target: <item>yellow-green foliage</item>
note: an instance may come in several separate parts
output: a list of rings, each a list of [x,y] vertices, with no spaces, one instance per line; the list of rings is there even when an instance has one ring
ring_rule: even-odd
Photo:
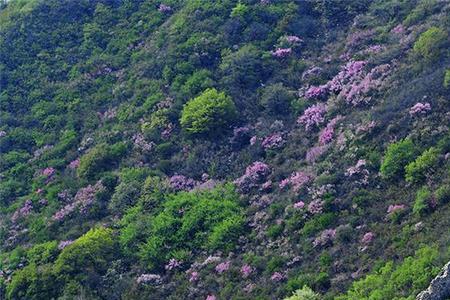
[[[438,162],[439,158],[439,149],[435,148],[436,147],[432,147],[427,150],[423,152],[420,156],[416,158],[416,160],[408,164],[405,168],[405,175],[406,181],[413,183],[423,181],[426,177],[427,174],[431,172]]]
[[[212,88],[206,90],[199,96],[191,100],[184,106],[180,120],[181,124],[186,131],[193,134],[206,133],[211,132],[225,128],[236,116],[236,109],[234,104],[230,97],[226,96],[224,92],[219,93],[216,89]]]
[[[421,34],[418,39],[415,43],[413,48],[414,52],[428,61],[432,61],[436,60],[440,57],[440,53],[448,42],[448,33],[443,29],[436,27],[431,27],[426,31]]]
[[[362,279],[355,281],[347,294],[335,298],[338,300],[382,300],[386,299],[407,300],[411,300],[415,299],[416,294],[426,287],[433,276],[437,274],[439,269],[437,260],[439,253],[436,248],[425,246],[416,251],[415,255],[407,258],[401,263],[397,265],[393,261],[387,263],[381,268],[373,272]]]
[[[413,160],[415,153],[414,145],[410,139],[406,138],[406,139],[400,141],[389,145],[386,151],[380,170],[382,176],[387,179],[392,179],[399,176],[403,176],[404,172],[404,168],[409,162]]]
[[[307,286],[305,286],[301,289],[299,289],[294,292],[292,296],[289,297],[284,299],[285,300],[320,300],[321,298],[321,296],[313,291],[312,289]]]

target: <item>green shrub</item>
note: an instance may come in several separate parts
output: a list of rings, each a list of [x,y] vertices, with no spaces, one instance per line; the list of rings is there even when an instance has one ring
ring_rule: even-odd
[[[448,69],[445,71],[444,80],[443,86],[446,88],[450,87],[450,69]]]
[[[183,192],[167,195],[162,205],[162,210],[152,218],[148,240],[141,248],[140,255],[143,261],[147,263],[150,268],[157,268],[173,257],[174,253],[181,251],[222,250],[227,251],[233,248],[238,237],[243,233],[244,219],[242,211],[237,202],[238,197],[232,185],[226,185],[209,190],[194,192]]]
[[[404,175],[404,169],[406,165],[414,159],[416,151],[413,142],[408,138],[402,140],[395,143],[390,144],[387,149],[385,153],[384,159],[381,165],[380,170],[382,177],[386,179],[393,179]]]
[[[278,84],[267,85],[262,91],[261,98],[260,102],[266,111],[272,114],[282,114],[287,112],[289,108],[291,102],[294,98],[288,89],[284,87],[282,83],[276,83]]]
[[[423,289],[427,287],[430,281],[439,271],[438,263],[439,251],[435,248],[425,246],[416,251],[415,255],[404,259],[402,263],[396,265],[392,262],[387,262],[384,266],[352,284],[352,286],[346,294],[335,298],[337,300],[357,300],[388,299],[414,299],[409,296],[415,295]]]
[[[58,252],[57,243],[56,241],[50,241],[52,242],[47,242],[40,244],[35,245],[30,249],[27,252],[26,256],[29,263],[42,264],[49,263],[53,261],[56,257]]]
[[[431,192],[427,187],[423,187],[417,191],[416,196],[416,197],[413,208],[413,213],[419,215],[423,214],[429,207],[429,201],[431,197]]]
[[[421,182],[426,179],[426,175],[431,172],[438,162],[439,158],[439,151],[436,147],[432,147],[427,150],[423,152],[420,156],[416,158],[416,160],[408,164],[405,168],[405,175],[406,181],[413,183]]]
[[[448,203],[450,200],[450,185],[448,184],[444,184],[437,189],[434,194],[436,199],[437,203],[442,205]]]
[[[304,286],[304,287],[295,291],[292,296],[289,297],[284,299],[285,300],[320,300],[321,298],[319,294],[315,293],[312,289],[307,286]]]
[[[29,300],[52,299],[56,297],[55,279],[51,271],[50,265],[37,266],[37,265],[33,263],[13,273],[11,282],[7,286],[6,293],[7,299],[18,299]]]
[[[70,245],[63,249],[54,264],[54,273],[59,281],[64,285],[71,281],[75,281],[84,286],[88,286],[93,289],[96,289],[88,279],[104,275],[110,263],[116,254],[119,254],[114,239],[112,229],[102,228],[92,229],[76,240]]]
[[[418,39],[415,43],[413,48],[414,52],[423,58],[427,61],[434,61],[439,59],[441,52],[445,47],[448,42],[448,36],[447,32],[443,29],[435,27],[431,27],[420,35]]]
[[[236,116],[236,109],[234,104],[230,97],[226,96],[223,92],[219,93],[216,89],[212,88],[206,90],[199,96],[187,102],[184,107],[181,115],[180,122],[183,128],[189,133],[193,134],[214,133],[222,130],[234,120]]]
[[[113,145],[102,144],[98,145],[93,148],[87,153],[81,157],[80,162],[79,168],[77,170],[77,174],[82,178],[90,179],[94,178],[97,174],[101,172],[109,169],[114,166],[117,166],[119,161],[122,156],[126,153],[127,149],[126,145],[122,143],[118,143]]]

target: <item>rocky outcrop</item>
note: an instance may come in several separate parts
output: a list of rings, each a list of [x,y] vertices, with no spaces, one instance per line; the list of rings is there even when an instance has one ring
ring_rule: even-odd
[[[445,300],[450,299],[450,262],[448,262],[443,268],[441,272],[432,280],[428,288],[417,295],[416,300]]]

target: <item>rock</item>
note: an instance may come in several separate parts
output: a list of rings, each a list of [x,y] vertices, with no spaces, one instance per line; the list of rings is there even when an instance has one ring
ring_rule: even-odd
[[[432,280],[428,288],[417,295],[416,300],[443,300],[450,299],[450,262],[448,262],[443,268],[441,272]]]

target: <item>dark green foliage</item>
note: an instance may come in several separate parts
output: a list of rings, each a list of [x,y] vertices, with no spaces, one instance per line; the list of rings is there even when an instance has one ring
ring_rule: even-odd
[[[262,91],[261,98],[261,103],[264,108],[271,114],[282,114],[286,113],[290,106],[291,102],[294,98],[292,94],[287,88],[283,86],[284,85],[279,83],[264,87]]]

